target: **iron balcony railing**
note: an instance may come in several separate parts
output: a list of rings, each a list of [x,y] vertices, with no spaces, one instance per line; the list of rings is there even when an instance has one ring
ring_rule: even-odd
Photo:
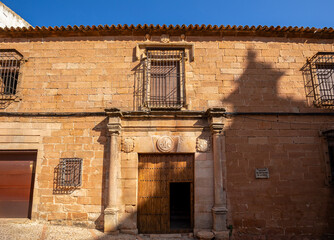
[[[184,106],[185,100],[185,93],[184,89],[185,79],[185,62],[185,52],[181,49],[148,49],[146,53],[147,57],[144,63],[144,92],[143,105],[150,109],[178,109]]]
[[[304,77],[307,97],[312,99],[316,106],[325,107],[334,107],[334,52],[320,52],[315,54],[312,58],[308,59],[306,64],[304,65],[302,69]]]

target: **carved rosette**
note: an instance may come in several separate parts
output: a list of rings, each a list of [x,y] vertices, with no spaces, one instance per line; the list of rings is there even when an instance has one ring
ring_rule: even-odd
[[[126,153],[129,153],[133,151],[134,149],[135,144],[134,143],[134,139],[132,138],[123,138],[122,141],[122,151]]]
[[[199,152],[208,152],[210,149],[210,139],[208,138],[197,138],[196,145],[196,150]]]
[[[158,139],[156,144],[157,148],[160,152],[170,152],[172,150],[174,146],[174,142],[172,138],[168,136],[163,136]]]

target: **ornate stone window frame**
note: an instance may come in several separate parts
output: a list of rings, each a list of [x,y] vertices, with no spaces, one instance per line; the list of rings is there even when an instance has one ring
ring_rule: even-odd
[[[142,43],[138,43],[136,47],[136,57],[141,63],[142,74],[138,74],[140,80],[138,86],[142,86],[140,97],[138,103],[140,103],[141,111],[142,109],[149,110],[159,110],[163,109],[174,110],[180,110],[185,108],[186,102],[186,62],[190,62],[194,60],[194,45],[189,43],[181,42],[177,42],[169,43],[169,38],[165,36],[161,36],[162,43],[149,41]],[[167,76],[164,74],[160,77],[153,77],[153,68],[158,73],[162,73],[166,72]],[[165,59],[167,58],[169,50],[171,59]],[[168,69],[175,65],[175,68]],[[154,62],[154,68],[151,67]],[[161,58],[158,56],[162,53]],[[166,82],[162,80],[166,78]]]
[[[149,48],[156,48],[167,49],[174,48],[185,49],[186,57],[186,61],[189,60],[189,62],[193,62],[195,57],[194,44],[190,43],[182,43],[184,42],[178,43],[159,43],[149,42],[146,42],[142,43],[138,43],[136,46],[136,56],[137,60],[140,60],[146,58],[146,50]]]

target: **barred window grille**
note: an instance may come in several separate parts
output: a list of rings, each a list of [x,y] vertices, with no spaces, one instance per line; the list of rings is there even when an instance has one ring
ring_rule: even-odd
[[[147,49],[147,57],[145,62],[144,73],[144,106],[151,109],[179,109],[184,106],[185,100],[184,81],[185,83],[184,66],[185,54],[184,50],[176,49]]]
[[[334,53],[323,52],[319,52],[310,59],[307,62],[302,69],[304,77],[307,97],[311,98],[316,106],[334,108]]]
[[[22,60],[23,60],[23,56],[16,50],[12,49],[0,49],[0,79],[1,77],[0,84],[0,94],[2,97],[2,99],[10,98],[14,96],[17,92],[17,88],[19,76],[19,72]]]
[[[80,186],[81,186],[82,178],[82,159],[80,158],[61,158],[58,166],[57,173],[57,187],[60,188],[76,188]]]

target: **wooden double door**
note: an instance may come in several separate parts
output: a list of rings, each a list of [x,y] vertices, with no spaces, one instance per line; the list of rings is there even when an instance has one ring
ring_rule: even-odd
[[[183,232],[188,232],[192,231],[193,225],[193,196],[194,160],[193,154],[140,154],[139,159],[138,190],[138,228],[140,233],[160,233]]]

